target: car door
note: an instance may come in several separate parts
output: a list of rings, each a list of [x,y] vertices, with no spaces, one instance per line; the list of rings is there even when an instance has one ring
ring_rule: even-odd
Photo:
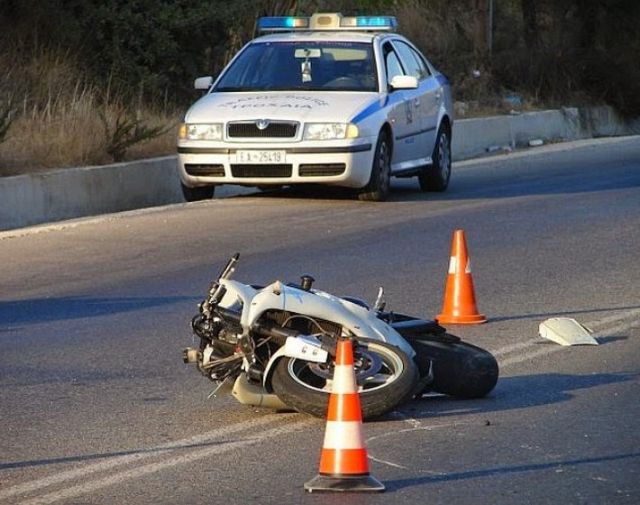
[[[414,140],[411,159],[414,166],[424,165],[432,154],[435,141],[438,113],[438,99],[439,83],[431,74],[425,62],[417,50],[403,40],[393,40],[394,47],[395,47],[407,74],[415,76],[418,80],[419,85],[412,95],[412,103],[414,111],[414,123],[419,127],[414,130]]]
[[[382,47],[386,76],[386,85],[390,94],[388,98],[388,104],[389,111],[388,116],[392,126],[394,138],[393,139],[393,148],[391,164],[391,171],[396,172],[402,170],[407,161],[411,159],[411,144],[404,141],[411,137],[412,132],[415,128],[413,111],[410,105],[408,90],[391,90],[389,84],[393,78],[398,75],[406,75],[404,69],[396,52],[390,42],[385,42]]]

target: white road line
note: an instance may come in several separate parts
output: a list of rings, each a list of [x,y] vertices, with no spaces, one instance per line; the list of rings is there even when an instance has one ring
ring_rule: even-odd
[[[232,425],[216,430],[169,443],[142,449],[138,452],[127,455],[111,457],[100,462],[82,466],[78,468],[56,474],[40,479],[13,486],[0,491],[0,500],[16,495],[25,493],[97,472],[103,472],[112,468],[166,454],[176,449],[187,448],[193,445],[214,441],[221,438],[241,431],[256,429],[264,425],[273,423],[285,416],[295,416],[295,414],[282,414],[280,415],[270,415]]]
[[[305,419],[270,429],[261,433],[249,434],[250,438],[242,440],[232,441],[212,447],[191,452],[187,454],[165,459],[156,463],[152,463],[114,474],[104,478],[77,485],[21,502],[24,505],[40,505],[49,504],[86,494],[100,489],[180,465],[187,464],[211,456],[228,452],[243,447],[256,444],[280,435],[289,434],[293,431],[297,431],[317,422],[312,419]]]
[[[592,321],[584,325],[596,330],[598,328],[603,327],[609,324],[624,320],[636,318],[640,318],[640,309],[632,309],[620,314],[613,315]]]
[[[532,340],[527,340],[525,341],[519,342],[501,347],[495,351],[492,351],[492,353],[496,358],[503,355],[522,349],[532,346],[536,342]]]
[[[554,346],[545,346],[544,348],[518,356],[512,358],[508,358],[499,362],[500,367],[504,368],[511,365],[531,360],[535,358],[554,353],[565,349],[567,348],[563,346],[556,345]]]

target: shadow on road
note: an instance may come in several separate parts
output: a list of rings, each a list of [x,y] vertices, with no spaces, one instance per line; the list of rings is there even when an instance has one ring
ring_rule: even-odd
[[[15,301],[0,301],[0,331],[7,332],[6,326],[33,324],[94,317],[141,310],[188,301],[194,301],[198,298],[187,296],[150,296],[146,297],[111,297],[107,298],[93,297],[79,297],[39,298]]]
[[[491,322],[508,321],[514,320],[546,318],[564,316],[569,316],[581,314],[609,312],[628,310],[640,309],[640,305],[635,305],[633,306],[629,306],[611,307],[596,309],[572,310],[568,311],[526,314],[510,316],[503,316],[491,317]]]
[[[607,191],[640,187],[640,173],[637,169],[638,160],[637,147],[628,147],[614,152],[590,152],[586,155],[582,150],[555,153],[553,161],[540,162],[539,154],[533,154],[529,157],[513,160],[508,157],[486,160],[486,167],[478,167],[474,170],[458,169],[454,163],[449,189],[445,193],[421,192],[416,177],[402,179],[392,178],[389,202],[426,201],[457,201],[469,199],[488,199],[543,195],[567,194],[598,191]],[[242,198],[286,199],[356,200],[356,190],[318,185],[296,185],[266,190],[262,193],[254,193],[237,197]],[[607,166],[607,177],[602,176],[602,166]]]
[[[500,378],[494,391],[486,398],[474,400],[460,399],[443,395],[427,396],[406,405],[402,410],[414,418],[433,418],[469,414],[496,412],[553,404],[567,401],[573,398],[572,391],[597,387],[634,380],[639,377],[640,373],[620,372],[583,375],[574,375],[553,373],[508,377]]]
[[[476,478],[488,477],[551,469],[561,467],[571,467],[588,464],[593,464],[636,459],[640,458],[640,452],[633,452],[623,454],[605,455],[597,457],[552,461],[543,463],[507,466],[480,469],[461,472],[454,472],[437,475],[431,475],[384,481],[389,491],[399,490],[404,488],[439,482],[457,481]]]

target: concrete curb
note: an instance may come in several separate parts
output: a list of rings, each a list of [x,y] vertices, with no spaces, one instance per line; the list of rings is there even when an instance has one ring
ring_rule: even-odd
[[[70,168],[32,174],[0,178],[0,230],[8,230],[43,223],[181,202],[183,201],[176,168],[176,156],[163,157],[102,166]],[[481,156],[494,151],[525,146],[532,138],[545,141],[572,140],[601,136],[610,136],[640,133],[640,120],[630,124],[622,121],[609,106],[586,109],[569,108],[516,115],[459,120],[454,123],[453,148],[454,160],[462,160]],[[221,186],[216,192],[216,196],[230,196],[253,191],[239,186]]]
[[[602,106],[581,109],[575,108],[567,108],[502,116],[459,120],[454,123],[452,150],[454,154],[454,160],[463,160],[498,151],[506,151],[528,146],[529,140],[541,140],[545,143],[608,136],[640,134],[640,120],[625,123],[611,107]]]

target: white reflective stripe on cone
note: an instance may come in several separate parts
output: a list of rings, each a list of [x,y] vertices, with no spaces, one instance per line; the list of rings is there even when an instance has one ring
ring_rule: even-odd
[[[362,423],[359,421],[327,421],[323,447],[325,449],[359,449],[364,448],[364,440],[362,430]]]
[[[334,369],[332,388],[332,393],[343,394],[354,393],[358,391],[356,383],[354,370],[352,365],[336,365]]]
[[[455,256],[451,256],[450,259],[450,261],[448,273],[451,274],[455,274],[457,269],[456,268],[457,259]]]

